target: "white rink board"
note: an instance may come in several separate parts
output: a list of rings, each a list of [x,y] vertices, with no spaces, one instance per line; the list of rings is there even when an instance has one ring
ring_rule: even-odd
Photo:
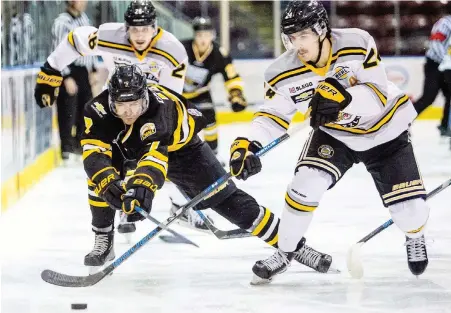
[[[422,95],[423,88],[423,82],[424,78],[423,67],[425,61],[425,57],[383,57],[382,59],[385,64],[388,78],[415,100]],[[234,63],[238,72],[243,78],[245,85],[245,94],[249,103],[260,103],[263,101],[264,89],[264,73],[268,66],[271,64],[272,60],[235,60]],[[223,85],[223,80],[221,75],[217,75],[213,78],[212,85],[212,95],[216,103],[226,103],[226,92]],[[437,106],[443,106],[444,101],[441,93],[434,103]]]
[[[196,313],[268,313],[291,312],[326,313],[396,313],[451,313],[451,212],[450,207],[451,189],[447,189],[430,201],[431,211],[427,234],[431,242],[428,248],[430,263],[426,273],[418,279],[412,276],[407,267],[403,235],[394,225],[364,246],[365,277],[361,282],[350,279],[345,268],[345,254],[350,245],[387,220],[390,216],[381,203],[369,175],[361,165],[350,170],[338,185],[327,193],[316,212],[311,227],[306,235],[308,244],[333,256],[334,266],[342,270],[342,274],[318,274],[296,263],[269,286],[250,287],[251,268],[256,260],[268,257],[273,251],[255,238],[219,241],[215,237],[176,226],[174,230],[181,232],[200,245],[199,249],[190,246],[166,244],[157,239],[152,241],[118,268],[114,274],[95,286],[84,289],[71,289],[48,285],[41,280],[40,273],[43,269],[48,268],[75,275],[87,273],[83,265],[83,257],[91,249],[93,241],[83,168],[60,168],[51,173],[0,218],[0,236],[2,251],[1,313],[70,313],[70,303],[87,303],[89,309],[81,312],[112,313],[136,312],[167,313],[191,312]],[[240,186],[266,205],[279,215],[284,202],[284,193],[307,133],[303,132],[268,154],[263,161],[263,172]],[[413,142],[427,189],[431,190],[451,176],[451,154],[447,144],[440,144],[435,122],[419,121],[413,127]],[[231,140],[246,131],[248,125],[236,125],[220,126],[220,153],[226,159]],[[166,191],[162,190],[156,197],[152,214],[161,221],[168,216],[169,202]],[[144,220],[138,226],[137,240],[156,225]],[[128,247],[117,234],[116,239],[116,255],[123,253]],[[214,214],[215,223],[223,229],[232,228],[229,224]]]

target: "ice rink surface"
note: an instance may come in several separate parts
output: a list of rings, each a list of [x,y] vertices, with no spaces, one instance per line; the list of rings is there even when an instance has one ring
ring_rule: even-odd
[[[85,176],[82,167],[59,168],[48,175],[19,202],[0,218],[2,271],[1,282],[1,313],[56,313],[71,312],[70,303],[87,303],[89,308],[83,312],[110,313],[164,312],[223,313],[255,312],[262,313],[301,312],[311,313],[324,312],[389,312],[428,313],[451,312],[451,187],[430,200],[431,212],[427,230],[429,266],[425,274],[417,279],[408,271],[403,234],[394,225],[363,246],[363,256],[365,275],[362,280],[351,280],[345,265],[346,252],[351,245],[390,218],[388,210],[383,207],[370,176],[361,165],[357,165],[323,198],[307,234],[307,243],[317,249],[333,255],[335,267],[342,270],[342,274],[318,274],[295,262],[286,273],[276,278],[269,286],[250,286],[251,268],[255,261],[269,256],[274,251],[255,238],[220,241],[211,235],[197,232],[175,225],[173,229],[188,236],[201,247],[165,243],[157,238],[149,243],[117,269],[114,274],[93,287],[74,289],[53,286],[41,281],[40,274],[43,269],[51,269],[73,275],[88,274],[83,265],[83,257],[92,249],[94,236],[90,229],[90,212],[87,202]],[[285,188],[291,178],[296,159],[302,148],[308,131],[303,131],[264,157],[262,173],[240,186],[278,215],[283,207]],[[451,155],[449,143],[439,138],[435,122],[417,122],[413,128],[413,140],[417,157],[427,189],[431,190],[451,177]],[[246,131],[247,124],[220,127],[220,143],[222,156],[227,159],[228,147],[235,137]],[[152,215],[161,220],[167,219],[170,203],[165,189],[156,196]],[[156,225],[144,220],[139,225],[133,241],[138,240]],[[120,236],[116,235],[115,256],[121,255],[129,247]],[[224,229],[232,229],[232,225],[208,210],[218,226]]]

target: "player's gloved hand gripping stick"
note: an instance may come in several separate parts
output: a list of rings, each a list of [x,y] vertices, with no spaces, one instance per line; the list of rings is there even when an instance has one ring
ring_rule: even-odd
[[[154,238],[164,229],[162,226],[167,227],[183,214],[187,210],[195,206],[202,201],[213,192],[227,182],[232,176],[229,172],[208,187],[202,192],[176,211],[176,212],[167,219],[144,237],[111,264],[102,270],[92,275],[84,276],[73,276],[60,273],[50,270],[44,270],[41,274],[41,278],[48,283],[64,287],[84,287],[91,286],[96,284],[112,272],[126,260],[148,242]],[[284,134],[271,142],[256,153],[259,158],[286,140],[297,131],[305,127],[306,122],[304,122],[291,128]],[[308,117],[308,111],[306,115]]]

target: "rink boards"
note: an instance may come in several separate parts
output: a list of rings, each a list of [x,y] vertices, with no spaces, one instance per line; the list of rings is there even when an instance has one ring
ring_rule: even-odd
[[[44,175],[58,164],[58,141],[55,108],[42,110],[35,104],[33,95],[34,91],[35,76],[40,68],[36,67],[17,67],[2,69],[2,160],[2,211],[4,211]],[[245,86],[245,95],[251,106],[246,112],[234,113],[225,105],[227,97],[222,78],[216,76],[212,82],[212,97],[218,105],[218,120],[220,124],[236,122],[249,122],[252,118],[253,112],[263,100],[263,75],[265,70],[273,60],[235,60],[235,64],[238,71],[243,78]],[[385,57],[384,62],[386,66],[388,78],[409,94],[414,100],[422,94],[424,57]],[[425,111],[419,118],[432,119],[439,119],[444,98],[440,95],[432,107]],[[296,115],[295,120],[302,120],[302,115]]]

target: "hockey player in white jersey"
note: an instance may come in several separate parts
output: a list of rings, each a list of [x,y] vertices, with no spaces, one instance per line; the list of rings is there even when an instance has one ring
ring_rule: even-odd
[[[416,112],[408,97],[387,79],[384,66],[372,37],[365,31],[358,29],[330,29],[327,12],[319,1],[291,1],[282,17],[281,30],[284,43],[287,51],[274,61],[265,72],[266,90],[265,101],[253,119],[250,133],[235,140],[230,151],[230,165],[232,174],[242,180],[258,172],[261,165],[255,153],[258,146],[265,145],[285,132],[296,110],[305,113],[310,109],[312,131],[299,158],[292,180],[288,185],[279,231],[279,249],[269,259],[257,261],[253,268],[255,283],[269,282],[274,275],[284,272],[290,264],[298,241],[305,234],[323,194],[335,185],[353,164],[363,162],[372,176],[383,203],[389,210],[395,223],[405,233],[408,267],[415,276],[425,272],[428,262],[424,234],[424,229],[430,212],[424,200],[426,193],[414,156],[408,133],[409,126],[416,116]]]
[[[100,55],[112,76],[115,66],[135,64],[146,74],[148,83],[157,83],[172,91],[182,94],[188,59],[186,51],[181,42],[171,33],[157,26],[157,17],[155,8],[150,1],[142,1],[131,1],[124,15],[125,23],[107,23],[100,25],[98,29],[90,26],[79,27],[70,32],[67,36],[50,55],[38,74],[35,95],[36,102],[42,107],[51,106],[55,100],[62,80],[61,71],[80,56],[89,55]],[[95,201],[89,201],[92,214],[92,224],[93,230],[96,234],[96,243],[99,242],[98,237],[110,231],[111,225],[106,226],[102,213],[105,209]],[[189,210],[181,219],[195,227],[204,228],[203,222],[193,210]],[[123,217],[118,227],[118,233],[130,233],[136,230],[135,224],[126,222]],[[82,158],[85,159],[89,154],[85,151]],[[99,106],[99,114],[103,114],[102,110]],[[85,264],[90,266],[90,262],[85,260]]]

